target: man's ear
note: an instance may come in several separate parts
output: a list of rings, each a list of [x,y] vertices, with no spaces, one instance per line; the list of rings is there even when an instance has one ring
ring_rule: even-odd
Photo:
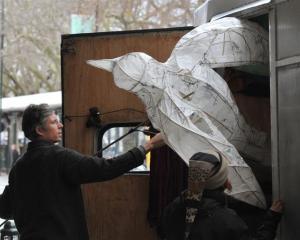
[[[43,136],[44,134],[44,130],[41,126],[37,126],[35,129],[36,133],[40,136]]]

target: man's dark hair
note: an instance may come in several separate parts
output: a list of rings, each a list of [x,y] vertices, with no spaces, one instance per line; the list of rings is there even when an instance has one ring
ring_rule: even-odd
[[[22,129],[26,137],[31,140],[35,140],[39,135],[36,131],[36,127],[43,127],[46,119],[49,116],[53,113],[53,111],[49,106],[48,104],[38,104],[40,105],[30,104],[25,110],[23,114],[22,125]]]

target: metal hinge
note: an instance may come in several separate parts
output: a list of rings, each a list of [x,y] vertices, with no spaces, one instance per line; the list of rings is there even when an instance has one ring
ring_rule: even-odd
[[[66,39],[62,41],[61,50],[61,54],[76,54],[76,50],[74,46],[74,40],[68,39]]]

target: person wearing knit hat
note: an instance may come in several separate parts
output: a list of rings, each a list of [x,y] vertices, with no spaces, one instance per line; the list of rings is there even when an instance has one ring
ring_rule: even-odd
[[[205,152],[199,152],[193,155],[189,161],[188,182],[188,188],[185,194],[186,196],[186,200],[194,205],[201,201],[202,195],[204,189],[216,189],[223,186],[226,182],[231,189],[231,187],[228,181],[228,167],[227,160],[219,153],[211,151]],[[191,226],[193,225],[195,218],[198,213],[198,207],[188,206],[186,208],[186,225],[185,238],[187,239],[189,235]]]
[[[233,240],[274,240],[277,226],[281,218],[281,213],[283,208],[283,204],[280,200],[274,201],[270,209],[266,212],[248,204],[232,198],[224,193],[225,188],[230,191],[232,187],[228,178],[228,167],[226,158],[220,153],[209,151],[196,153],[192,156],[189,162],[188,177],[188,188],[165,208],[162,218],[161,229],[161,238],[168,240],[224,240],[228,239]],[[249,222],[244,216],[240,216],[236,213],[242,214],[241,208],[251,213],[254,217],[253,223]],[[238,211],[232,210],[236,208],[240,208]]]

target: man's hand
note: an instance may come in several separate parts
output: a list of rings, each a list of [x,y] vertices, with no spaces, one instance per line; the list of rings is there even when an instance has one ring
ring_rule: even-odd
[[[275,200],[276,201],[273,201],[271,208],[270,206],[270,210],[271,210],[278,213],[282,213],[283,209],[283,201],[281,200]]]
[[[146,153],[147,153],[152,150],[156,148],[158,148],[165,145],[165,142],[164,141],[161,133],[158,133],[147,142],[145,144],[143,147],[145,148]]]

